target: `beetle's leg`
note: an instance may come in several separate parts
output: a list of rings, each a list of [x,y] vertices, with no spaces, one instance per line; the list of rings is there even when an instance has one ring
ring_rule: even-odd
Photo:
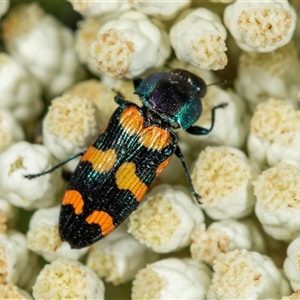
[[[58,168],[62,166],[72,160],[78,157],[78,156],[82,156],[85,152],[85,151],[78,153],[68,158],[60,163],[49,169],[43,172],[35,174],[28,174],[23,176],[28,179],[32,179],[38,177],[52,172]]]
[[[216,106],[212,108],[211,115],[211,127],[208,129],[198,126],[191,126],[185,130],[187,131],[187,132],[194,135],[205,135],[209,134],[212,130],[214,126],[215,118],[215,113],[216,109],[223,108],[227,106],[227,103],[223,103],[221,104]]]
[[[125,103],[126,102],[128,102],[121,93],[121,92],[118,91],[113,89],[113,90],[116,94],[115,98],[114,96],[114,101],[119,105],[121,105]]]
[[[139,78],[135,78],[133,81],[134,89],[136,89],[142,81],[144,79]]]
[[[175,150],[175,154],[180,160],[184,169],[188,181],[189,187],[190,189],[192,194],[196,200],[197,203],[200,204],[201,204],[201,200],[200,202],[201,197],[202,196],[198,195],[194,188],[190,174],[188,169],[183,155],[181,151],[181,150],[177,144],[177,146]]]

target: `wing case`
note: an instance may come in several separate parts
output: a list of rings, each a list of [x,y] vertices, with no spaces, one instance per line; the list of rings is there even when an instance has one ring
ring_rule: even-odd
[[[177,146],[177,136],[170,130],[148,122],[143,109],[130,102],[125,102],[116,109],[104,131],[100,134],[92,146],[87,149],[75,171],[68,185],[63,201],[59,222],[59,229],[62,239],[69,242],[73,248],[81,248],[91,244],[105,236],[122,223],[137,206],[142,199],[151,184],[168,163]]]

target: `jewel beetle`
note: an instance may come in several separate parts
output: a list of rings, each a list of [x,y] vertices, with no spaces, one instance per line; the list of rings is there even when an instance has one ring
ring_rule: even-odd
[[[142,103],[141,107],[124,99],[119,93],[114,99],[119,106],[112,115],[108,124],[88,149],[69,158],[65,161],[45,172],[38,174],[31,174],[24,176],[30,179],[50,172],[67,162],[76,157],[82,155],[81,159],[70,180],[63,198],[59,220],[59,233],[62,240],[68,242],[72,248],[82,248],[90,245],[106,236],[125,220],[128,216],[138,205],[154,180],[168,164],[174,153],[179,158],[185,171],[191,192],[200,204],[200,198],[194,189],[189,172],[182,153],[178,145],[178,137],[173,129],[181,128],[193,135],[206,135],[213,129],[216,109],[225,107],[227,104],[221,104],[213,108],[211,112],[211,127],[208,129],[193,125],[199,118],[202,112],[201,98],[205,95],[207,86],[201,78],[188,71],[180,69],[176,69],[169,72],[154,73],[143,79],[134,79],[135,94],[139,96]]]

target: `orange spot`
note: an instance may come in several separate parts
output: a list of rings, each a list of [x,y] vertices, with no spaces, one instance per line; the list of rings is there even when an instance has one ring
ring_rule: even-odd
[[[152,126],[145,128],[140,134],[139,143],[145,146],[145,147],[157,150],[160,150],[164,148],[169,145],[171,140],[170,135],[170,133],[164,129],[158,127]]]
[[[127,107],[122,113],[120,117],[119,121],[121,125],[126,132],[126,133],[130,135],[134,135],[138,133],[142,130],[143,126],[144,120],[141,114],[137,108],[130,106],[132,107]]]
[[[67,190],[65,194],[63,199],[62,204],[65,205],[71,204],[73,206],[75,214],[77,214],[77,215],[82,213],[84,204],[84,201],[81,194],[76,190]]]
[[[157,176],[162,172],[169,163],[171,158],[171,156],[169,157],[161,163],[159,165],[157,168],[156,173]]]
[[[92,146],[87,149],[87,150],[80,161],[89,161],[92,165],[94,170],[98,172],[107,172],[111,170],[115,163],[117,159],[117,156],[114,149],[109,149],[105,151],[99,150]]]
[[[137,175],[135,174],[136,168],[135,164],[131,162],[127,162],[122,165],[119,168],[116,172],[115,176],[116,180],[116,183],[119,189],[123,189],[131,191],[134,195],[137,201],[141,201],[141,200],[145,194],[148,188],[146,184],[142,183]]]
[[[113,220],[111,216],[107,213],[103,211],[94,211],[86,218],[86,222],[90,224],[94,223],[99,225],[100,226],[102,235],[106,235],[110,233],[116,226],[113,224]]]

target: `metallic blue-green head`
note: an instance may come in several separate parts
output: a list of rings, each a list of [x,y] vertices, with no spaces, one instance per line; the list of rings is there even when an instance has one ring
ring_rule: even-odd
[[[170,72],[153,73],[140,82],[134,93],[139,95],[143,104],[151,110],[158,114],[173,127],[186,129],[193,125],[200,117],[202,110],[201,98],[206,94],[206,84],[201,78],[185,70],[177,69]]]

